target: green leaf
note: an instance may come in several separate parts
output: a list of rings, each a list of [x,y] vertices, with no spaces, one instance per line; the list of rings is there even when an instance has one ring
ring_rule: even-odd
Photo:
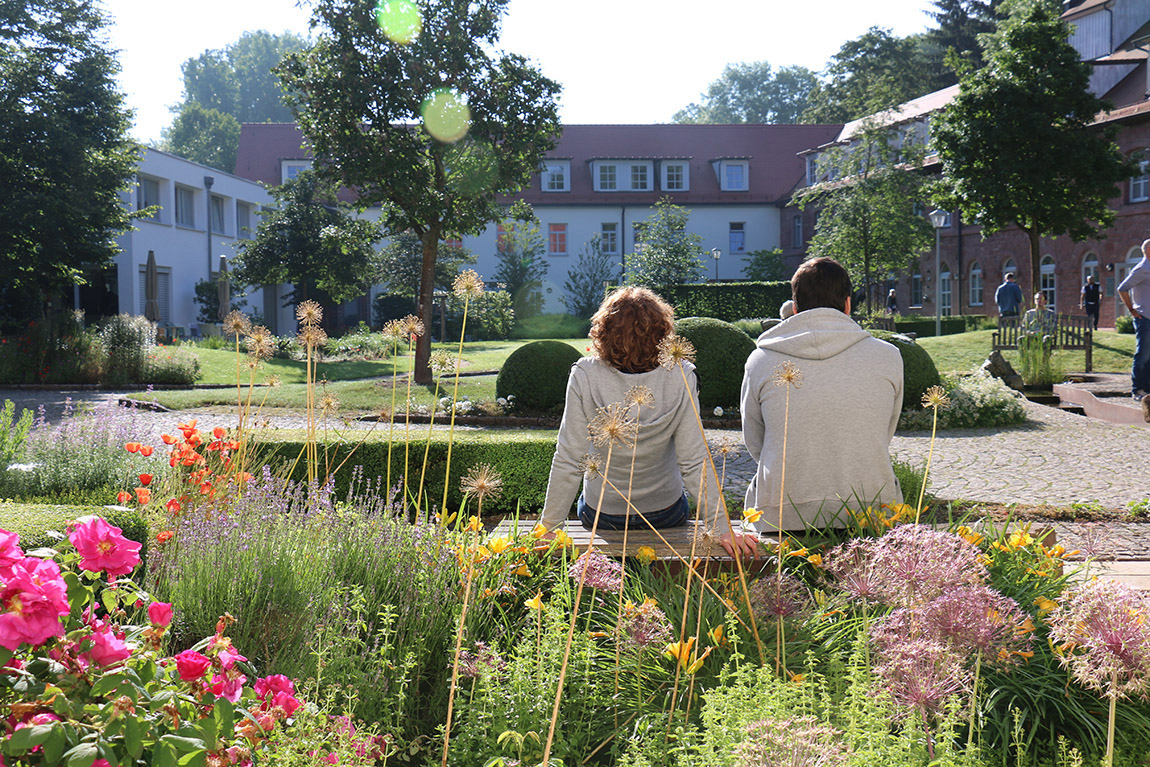
[[[9,745],[12,750],[18,753],[22,753],[36,746],[43,744],[48,738],[52,730],[52,725],[32,725],[15,731],[9,740]]]
[[[67,586],[67,594],[68,600],[71,605],[75,605],[80,604],[85,605],[89,603],[92,597],[92,590],[83,584],[78,575],[74,572],[70,571],[65,571],[62,576]]]
[[[206,751],[196,751],[198,752],[189,753],[180,758],[178,764],[182,766],[187,765],[194,767],[203,767],[206,763]]]
[[[90,767],[97,757],[97,746],[92,743],[82,743],[67,751],[63,756],[67,767]]]
[[[44,742],[43,747],[44,760],[46,764],[58,764],[68,742],[63,728],[52,727],[52,731],[48,739]]]
[[[119,605],[118,593],[110,589],[104,589],[101,595],[101,601],[105,608],[109,614],[115,612]]]
[[[155,767],[177,767],[177,753],[175,747],[169,743],[161,741],[157,743]]]
[[[142,733],[143,727],[140,720],[134,716],[127,716],[125,719],[124,732],[124,743],[130,756],[138,760],[142,754],[143,750],[143,742]]]
[[[165,743],[170,744],[181,751],[192,751],[198,749],[206,749],[206,745],[202,739],[198,738],[185,737],[170,734],[162,736],[161,741]]]
[[[213,750],[218,747],[216,742],[218,729],[217,722],[214,716],[212,717],[206,717],[198,722],[197,729],[206,745],[207,743]]]
[[[95,682],[91,689],[91,695],[95,697],[105,697],[116,691],[119,687],[128,681],[122,673],[107,674]]]

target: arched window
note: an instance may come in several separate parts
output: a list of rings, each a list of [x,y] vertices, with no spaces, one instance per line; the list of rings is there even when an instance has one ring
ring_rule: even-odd
[[[1039,290],[1044,294],[1047,307],[1052,310],[1056,310],[1056,285],[1055,262],[1052,256],[1044,255],[1040,263],[1040,277]]]
[[[1137,162],[1138,172],[1129,179],[1129,190],[1128,201],[1132,203],[1150,200],[1150,173],[1148,173],[1148,161],[1143,158],[1143,153],[1139,152],[1134,154],[1134,158]]]
[[[969,277],[969,304],[972,306],[982,306],[984,301],[983,282],[983,272],[981,267],[976,261],[971,267]]]
[[[940,289],[940,313],[944,316],[950,316],[952,312],[952,299],[951,272],[948,264],[943,264],[941,267],[939,291]]]
[[[1099,262],[1097,256],[1092,252],[1088,252],[1083,259],[1082,268],[1082,283],[1085,284],[1087,277],[1093,277],[1096,284],[1099,283]]]
[[[1006,274],[1011,273],[1018,274],[1017,267],[1013,258],[1007,258],[1007,260],[1002,264],[1001,273],[1003,279],[1005,279]]]

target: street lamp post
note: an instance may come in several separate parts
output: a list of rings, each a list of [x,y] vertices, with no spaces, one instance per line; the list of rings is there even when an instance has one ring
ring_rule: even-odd
[[[929,214],[929,218],[935,230],[936,236],[935,259],[935,298],[936,314],[935,333],[936,337],[941,336],[941,270],[940,237],[941,230],[945,225],[949,213],[941,209],[935,209]]]
[[[719,260],[721,256],[721,250],[718,248],[713,248],[711,251],[711,255],[714,261],[715,269],[715,281],[719,280],[718,279],[718,268]]]

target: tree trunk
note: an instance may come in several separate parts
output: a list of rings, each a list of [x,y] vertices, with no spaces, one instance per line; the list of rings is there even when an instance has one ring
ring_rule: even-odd
[[[435,276],[435,265],[440,235],[440,224],[434,224],[421,235],[422,249],[422,264],[418,306],[419,315],[424,327],[424,333],[419,338],[416,345],[414,376],[415,382],[422,384],[432,383],[432,376],[429,364],[430,352],[430,336],[432,329],[432,311]]]
[[[1029,305],[1029,302],[1033,300],[1033,295],[1039,291],[1040,285],[1040,237],[1036,226],[1029,229],[1024,229],[1028,236],[1029,243],[1031,272],[1030,277],[1030,288],[1029,292],[1024,293],[1024,305]]]

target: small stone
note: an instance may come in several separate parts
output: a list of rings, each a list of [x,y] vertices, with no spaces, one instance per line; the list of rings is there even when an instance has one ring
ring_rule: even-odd
[[[1024,384],[1020,376],[998,350],[994,350],[980,368],[990,375],[1000,379],[1009,387],[1018,391],[1023,391]]]

